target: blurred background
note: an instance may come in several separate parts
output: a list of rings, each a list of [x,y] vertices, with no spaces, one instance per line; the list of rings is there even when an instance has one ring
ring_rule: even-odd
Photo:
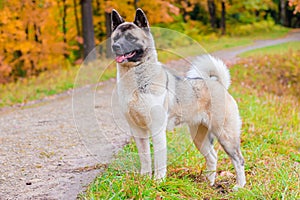
[[[91,50],[107,38],[110,34],[110,12],[114,8],[128,21],[133,20],[135,9],[139,7],[144,10],[152,26],[167,28],[181,32],[196,40],[209,51],[213,51],[230,47],[248,44],[250,40],[280,37],[290,30],[284,27],[293,28],[300,27],[299,0],[251,0],[246,1],[232,0],[206,0],[202,1],[192,0],[169,0],[165,1],[157,0],[118,0],[112,1],[100,0],[0,0],[0,80],[2,96],[0,100],[0,106],[18,103],[57,93],[73,87],[72,83],[76,70],[72,69],[79,65]],[[59,75],[59,79],[66,80],[71,76],[70,81],[60,82],[56,88],[35,88],[34,92],[20,95],[8,93],[3,96],[5,92],[15,90],[39,76],[40,82],[33,81],[32,85],[43,84],[43,80],[53,81]],[[15,85],[8,85],[14,81]],[[52,85],[48,81],[46,85]]]

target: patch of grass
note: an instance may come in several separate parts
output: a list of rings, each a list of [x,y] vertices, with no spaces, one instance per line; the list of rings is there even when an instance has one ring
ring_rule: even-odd
[[[257,63],[264,63],[275,60],[273,56],[269,56],[262,62],[260,57],[252,58],[252,62],[246,62],[248,66],[237,64],[231,68],[233,83],[230,92],[238,102],[243,123],[241,139],[241,146],[245,161],[245,168],[247,179],[247,183],[244,189],[233,193],[232,188],[235,183],[235,173],[228,157],[217,143],[216,147],[218,154],[218,166],[216,186],[210,188],[204,176],[204,159],[193,145],[185,127],[167,133],[168,141],[168,177],[162,182],[157,182],[147,177],[143,177],[138,174],[139,162],[136,146],[133,142],[127,145],[117,156],[115,160],[89,187],[86,194],[80,194],[79,199],[300,199],[300,179],[299,175],[300,165],[300,158],[299,154],[300,146],[298,139],[300,135],[300,114],[299,102],[294,94],[284,93],[280,96],[264,86],[269,85],[279,86],[277,80],[269,77],[278,76],[277,67],[292,73],[293,68],[287,66],[281,59],[289,58],[289,66],[295,65],[299,69],[299,52],[290,51],[282,55],[276,55],[278,63],[271,66],[277,70],[271,70],[266,73],[261,67],[256,67]]]
[[[293,42],[289,42],[276,45],[269,46],[253,50],[245,52],[239,55],[241,57],[257,56],[268,55],[280,54],[284,54],[292,50],[300,50],[300,42],[295,41]]]
[[[209,52],[211,52],[223,49],[236,47],[238,46],[242,46],[251,45],[256,40],[273,39],[282,37],[286,35],[290,30],[290,29],[281,26],[275,25],[270,25],[269,28],[263,28],[265,29],[255,27],[254,25],[249,25],[249,30],[247,33],[243,34],[238,30],[241,26],[237,26],[229,27],[228,28],[229,33],[225,36],[217,37],[215,36],[211,37],[205,36],[202,40],[198,40],[203,47]]]
[[[273,20],[269,19],[262,21],[260,21],[248,24],[230,24],[230,22],[227,26],[227,34],[231,36],[247,36],[251,35],[254,37],[258,37],[262,39],[273,38],[273,39],[281,36],[287,33],[288,29],[284,27],[275,24]]]
[[[275,94],[280,97],[290,95],[299,101],[300,101],[300,69],[299,65],[300,59],[300,50],[291,50],[294,48],[286,49],[286,46],[290,45],[296,49],[300,48],[296,45],[291,44],[287,44],[279,45],[274,48],[279,50],[276,51],[280,53],[279,47],[283,48],[282,52],[286,52],[281,54],[277,54],[273,53],[273,48],[271,50],[260,50],[262,55],[249,56],[246,58],[241,60],[237,63],[237,67],[232,70],[233,82],[236,79],[240,81],[243,86],[248,90],[255,89],[260,92],[258,95],[263,96],[267,93],[271,93]],[[272,52],[270,55],[270,51]]]
[[[25,103],[34,100],[39,99],[59,93],[63,92],[69,89],[73,88],[74,83],[74,79],[77,73],[78,67],[71,67],[68,69],[62,69],[49,72],[45,72],[41,73],[38,77],[33,77],[21,79],[15,82],[0,85],[0,107],[13,105],[19,103]]]
[[[253,44],[253,43],[255,39],[254,39],[250,37],[232,37],[225,36],[218,38],[210,40],[211,39],[205,39],[207,40],[203,41],[203,45],[208,52],[211,52],[223,49],[236,47],[239,46],[244,46]]]

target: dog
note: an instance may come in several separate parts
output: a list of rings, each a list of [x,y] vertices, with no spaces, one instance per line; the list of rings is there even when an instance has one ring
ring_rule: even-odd
[[[236,187],[243,187],[246,182],[244,170],[244,160],[240,148],[240,136],[241,122],[238,107],[236,102],[227,90],[230,84],[230,75],[228,69],[222,61],[207,54],[195,58],[191,64],[191,68],[185,76],[180,76],[164,66],[158,60],[154,41],[146,15],[141,9],[137,9],[134,22],[125,22],[117,11],[113,10],[111,14],[112,27],[111,46],[117,65],[117,93],[119,98],[120,108],[129,125],[138,150],[141,166],[140,173],[152,177],[152,167],[149,138],[152,137],[154,153],[154,178],[160,180],[166,178],[167,166],[166,130],[171,129],[180,124],[187,124],[194,143],[205,158],[207,172],[206,176],[211,186],[215,183],[217,160],[217,155],[213,147],[215,137],[216,138],[230,158],[235,169],[236,175]]]

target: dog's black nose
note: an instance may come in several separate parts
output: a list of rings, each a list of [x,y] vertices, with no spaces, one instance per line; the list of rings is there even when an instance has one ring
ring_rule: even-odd
[[[121,45],[119,44],[114,44],[113,43],[112,48],[115,52],[121,51]]]

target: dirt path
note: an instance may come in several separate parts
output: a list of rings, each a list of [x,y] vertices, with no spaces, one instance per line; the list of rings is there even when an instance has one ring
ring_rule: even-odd
[[[0,111],[0,199],[75,199],[78,193],[84,190],[86,185],[90,183],[101,170],[101,164],[109,163],[115,153],[129,140],[129,136],[125,133],[120,131],[114,122],[111,112],[111,92],[115,84],[114,80],[110,80],[99,84],[95,93],[92,87],[86,87],[76,90],[78,98],[76,102],[80,119],[88,123],[83,127],[88,127],[89,130],[79,130],[80,133],[90,132],[86,135],[82,134],[78,135],[78,127],[75,126],[72,109],[72,95],[66,94],[52,100],[43,101],[30,106],[14,109],[7,109]],[[254,44],[248,47],[242,47],[215,52],[213,54],[225,60],[233,61],[238,54],[249,50],[290,41],[300,40],[300,31],[294,31],[288,37],[275,40],[258,41]],[[86,100],[85,95],[92,92],[95,94],[95,104]],[[91,114],[96,115],[97,121],[93,122],[88,119]],[[171,62],[167,65],[178,65],[181,63],[175,62]],[[97,156],[93,155],[93,148],[97,148]]]
[[[230,61],[236,59],[237,56],[242,53],[245,52],[255,49],[278,44],[295,41],[300,41],[300,29],[295,29],[290,32],[287,37],[277,39],[273,40],[272,39],[268,40],[259,40],[255,41],[253,45],[246,46],[233,48],[229,49],[225,49],[220,51],[214,52],[213,55],[220,58],[224,60]]]
[[[26,107],[14,110],[0,113],[0,190],[0,199],[75,199],[78,193],[82,191],[84,186],[91,182],[100,170],[96,165],[101,161],[102,164],[108,163],[111,159],[114,153],[125,144],[127,138],[122,136],[115,125],[109,112],[110,102],[111,84],[107,83],[99,86],[96,93],[101,96],[95,106],[96,111],[100,110],[99,120],[110,126],[103,127],[103,131],[95,132],[95,135],[102,136],[103,140],[97,142],[98,150],[102,152],[102,157],[97,159],[87,151],[87,149],[82,142],[75,126],[72,111],[72,97],[68,95],[49,101],[34,105],[29,108]],[[83,96],[92,87],[87,87],[76,91]],[[89,105],[83,100],[79,106],[83,109],[89,109]],[[111,138],[108,138],[102,134],[111,134]],[[119,141],[114,139],[119,137]]]

